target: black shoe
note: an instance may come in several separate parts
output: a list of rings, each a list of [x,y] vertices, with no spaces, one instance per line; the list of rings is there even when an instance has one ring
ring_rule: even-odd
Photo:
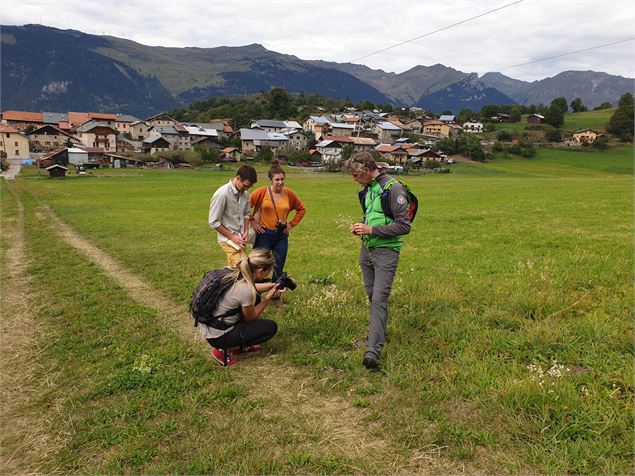
[[[379,366],[378,358],[374,355],[369,353],[365,355],[362,362],[364,366],[368,369],[373,370],[377,370]]]

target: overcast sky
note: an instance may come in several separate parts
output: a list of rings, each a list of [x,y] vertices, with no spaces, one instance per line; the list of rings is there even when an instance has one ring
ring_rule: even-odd
[[[0,23],[7,26],[37,23],[64,29],[74,29],[93,34],[107,34],[154,46],[195,47],[236,46],[258,43],[271,50],[301,58],[365,64],[371,68],[400,73],[417,65],[428,66],[439,63],[466,72],[500,71],[510,77],[530,81],[545,78],[566,70],[594,70],[635,78],[635,40],[598,48],[594,47],[635,38],[635,2],[622,0],[523,0],[519,3],[514,0],[357,0],[267,0],[258,2],[237,0],[180,0],[163,2],[158,0],[3,0]],[[418,37],[420,38],[364,58],[358,58]],[[559,56],[539,63],[533,61]]]

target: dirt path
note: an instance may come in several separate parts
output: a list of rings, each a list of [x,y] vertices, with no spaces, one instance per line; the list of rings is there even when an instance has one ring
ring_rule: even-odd
[[[1,337],[0,342],[1,365],[0,370],[1,444],[0,474],[42,474],[42,461],[46,460],[64,444],[60,436],[53,436],[49,430],[46,419],[32,399],[55,384],[54,376],[50,375],[44,382],[36,373],[43,367],[39,362],[38,357],[41,351],[38,346],[39,338],[33,316],[37,315],[38,310],[34,304],[32,283],[27,271],[29,263],[26,248],[24,232],[24,207],[14,193],[17,214],[11,222],[6,221],[2,232],[10,244],[4,256],[7,272],[7,282],[2,285],[2,318],[0,322]]]

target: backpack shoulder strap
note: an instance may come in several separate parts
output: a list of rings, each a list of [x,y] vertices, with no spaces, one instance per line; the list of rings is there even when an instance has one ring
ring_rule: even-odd
[[[358,197],[363,213],[366,213],[366,209],[365,200],[367,194],[368,188],[368,186],[366,186],[356,192],[358,193]]]

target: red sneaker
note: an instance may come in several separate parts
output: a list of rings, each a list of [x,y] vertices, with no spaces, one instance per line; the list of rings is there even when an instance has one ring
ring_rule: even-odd
[[[263,349],[262,345],[257,344],[253,344],[255,345],[248,346],[241,350],[242,349],[237,349],[230,351],[230,355],[237,355],[249,353],[251,354],[261,352]]]
[[[227,362],[225,365],[224,353],[223,349],[213,348],[211,352],[212,358],[217,361],[220,365],[225,366],[232,366],[236,364],[237,360],[231,357],[232,354],[228,352],[227,358]]]

